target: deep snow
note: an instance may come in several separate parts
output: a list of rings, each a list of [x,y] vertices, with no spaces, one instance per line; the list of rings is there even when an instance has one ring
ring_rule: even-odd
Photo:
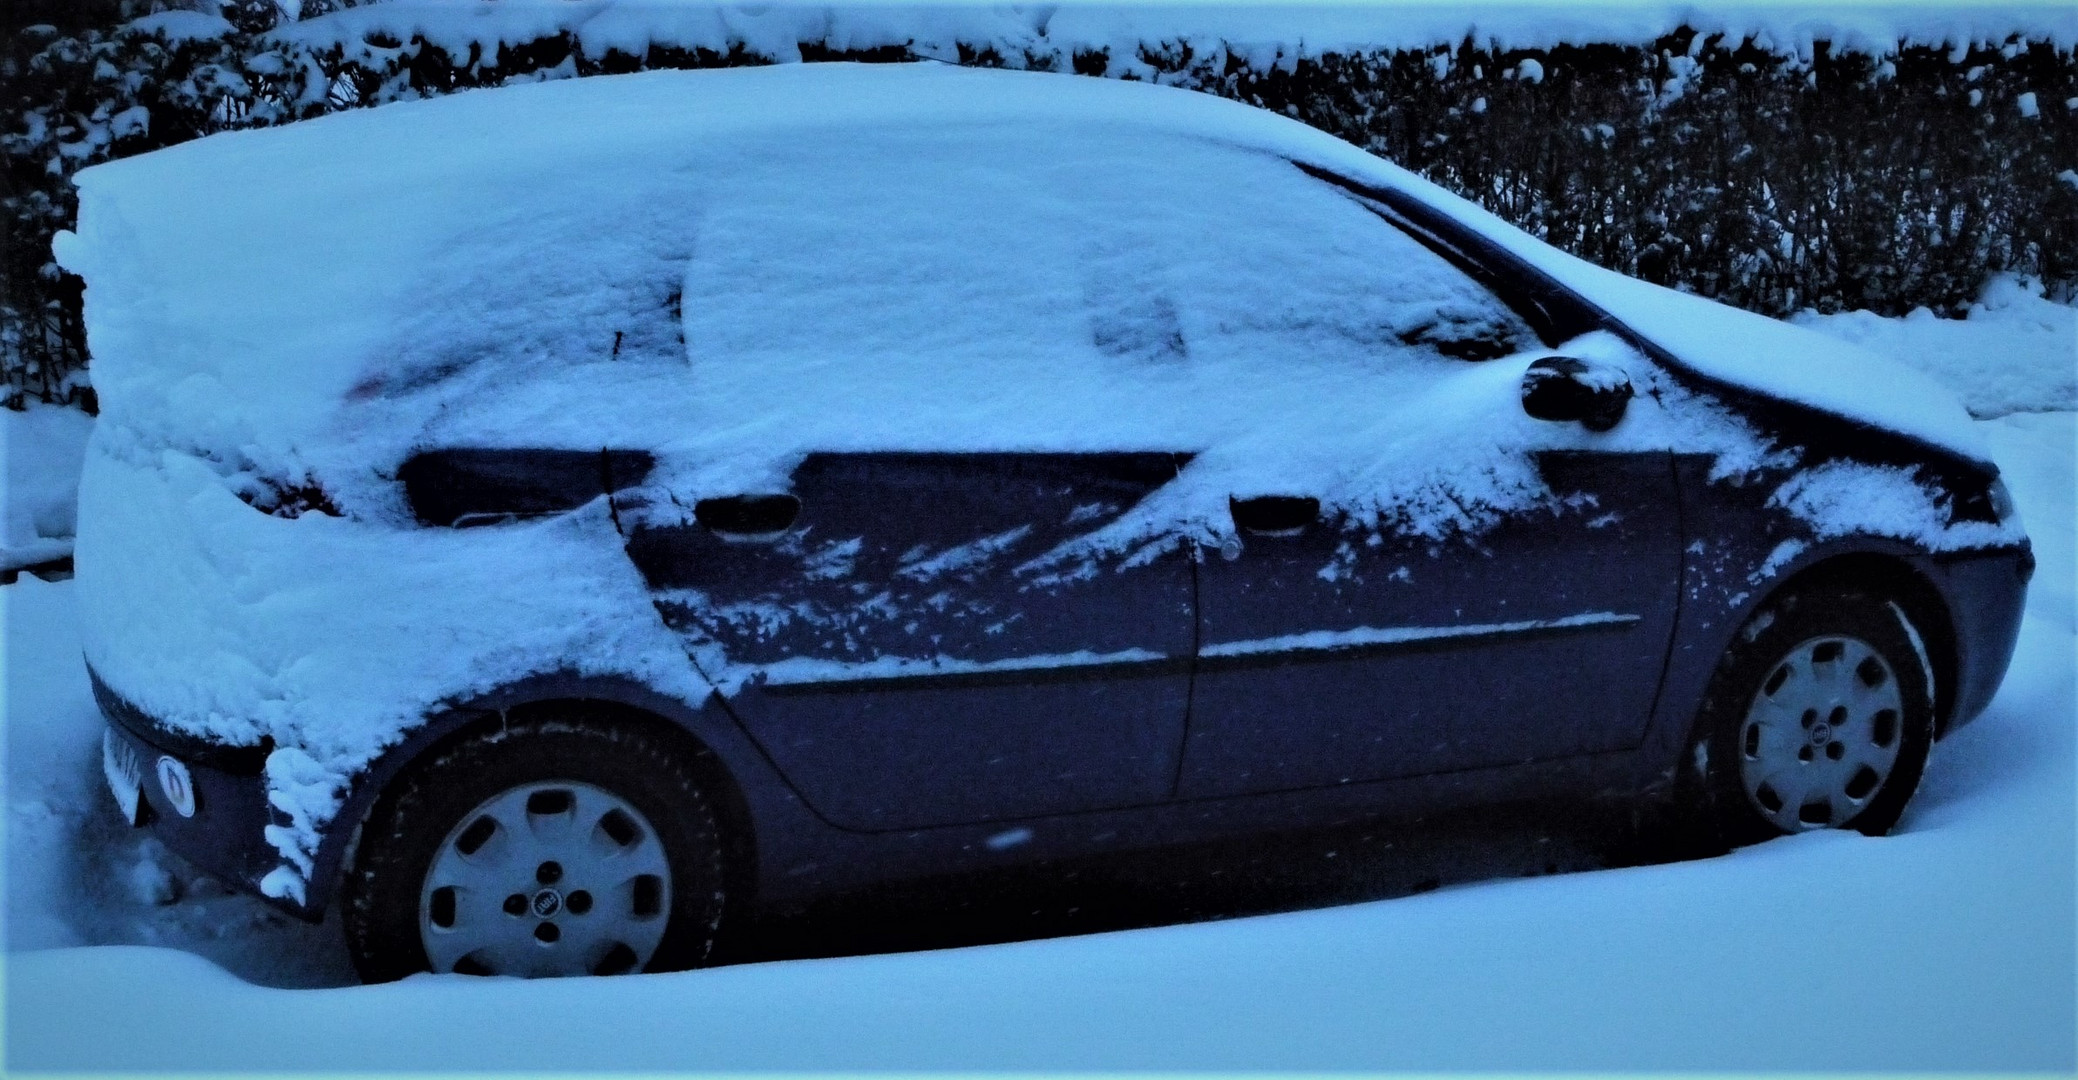
[[[2074,1063],[2074,895],[2078,774],[2074,708],[2074,415],[2013,415],[1980,424],[2020,504],[2041,558],[2015,665],[1991,710],[1938,748],[1912,811],[1892,838],[1812,833],[1700,862],[1473,884],[1382,902],[1225,921],[966,949],[753,965],[694,973],[547,984],[425,976],[387,987],[295,991],[254,986],[202,957],[274,985],[338,984],[347,974],[334,923],[305,928],[218,889],[118,824],[96,768],[99,722],[77,664],[68,583],[24,582],[0,591],[6,638],[7,1062],[10,1069],[459,1068],[1289,1068],[2072,1070]]]
[[[1824,315],[1805,310],[1790,321],[1864,346],[1943,381],[1957,392],[1972,415],[1986,419],[2016,412],[2078,409],[2078,365],[2073,358],[2074,343],[2078,343],[2078,307],[2046,300],[2038,283],[2004,274],[1990,282],[1960,320],[1940,318],[1923,307],[1900,319],[1884,318],[1866,310]]]
[[[4,505],[4,534],[0,534],[0,570],[32,566],[71,555],[76,511],[76,488],[82,454],[94,421],[80,410],[30,402],[23,411],[0,409],[0,478],[5,478],[0,500]]]
[[[1045,942],[548,986],[424,977],[393,987],[296,992],[252,986],[189,952],[275,986],[336,985],[347,976],[335,928],[299,926],[219,887],[115,823],[95,765],[99,724],[77,663],[76,586],[27,580],[0,593],[7,638],[6,776],[8,1065],[18,1068],[445,1067],[897,1067],[2072,1068],[2073,992],[2073,422],[2069,412],[1970,422],[1956,412],[1921,433],[1988,451],[2003,466],[2043,560],[2013,674],[1988,715],[1941,747],[1901,835],[1879,841],[1833,834],[1795,838],[1706,862],[1482,884],[1383,903]],[[199,560],[125,544],[140,573],[225,575],[228,602],[282,604],[305,637],[225,646],[236,619],[118,604],[101,613],[109,625],[198,632],[196,656],[292,658],[325,644],[422,630],[378,617],[338,620],[320,592],[260,590],[315,547],[335,567],[359,558],[331,518],[267,519],[236,507],[216,471],[129,434],[109,441],[108,469],[149,469],[190,480],[155,509],[115,498],[145,489],[103,485],[106,514],[199,513],[214,521],[215,553]],[[1965,394],[1982,415],[2069,406],[2070,310],[1993,293],[1968,322],[1836,316],[1801,321],[1901,356]],[[198,347],[181,376],[132,382],[131,417],[150,430],[165,406],[224,425],[219,436],[270,466],[294,466],[282,429],[314,414],[293,407],[277,415],[197,404],[227,358]],[[602,523],[580,515],[506,531],[513,542],[556,557],[559,588],[588,594],[640,588],[629,569],[586,556]],[[426,538],[401,588],[476,571],[483,596],[501,595],[481,548]],[[326,768],[277,752],[278,792],[314,819],[330,806]],[[1140,362],[1161,362],[1174,312],[1130,311],[1131,331],[1110,336]],[[670,655],[676,643],[647,626],[584,627],[609,655]],[[1722,328],[1652,298],[1621,314],[1700,339]],[[2018,340],[2045,358],[1993,393],[1982,376]],[[246,701],[204,701],[233,680],[189,675],[199,710],[266,722]],[[294,529],[296,543],[245,559],[231,529]],[[304,364],[274,386],[349,393],[358,385]],[[470,611],[473,623],[542,622],[541,609],[499,601]],[[114,350],[169,329],[119,305]],[[1837,505],[1843,487],[1814,472],[1790,497]],[[1925,409],[1881,396],[1839,408],[1928,419]],[[1589,268],[1552,261],[1586,288],[1625,290]],[[1512,377],[1507,360],[1465,373],[1469,383]],[[106,370],[119,414],[127,375],[119,361]],[[278,842],[292,863],[308,838],[288,829]],[[1785,331],[1778,343],[1809,357],[1813,338]],[[718,273],[706,283],[721,297],[744,278]],[[669,325],[627,348],[669,346]],[[1069,290],[1101,310],[1103,288]]]
[[[7,1064],[12,1068],[653,1068],[1298,1068],[2068,1070],[2073,1066],[2074,952],[2073,415],[2060,412],[1984,422],[2043,557],[2014,669],[1989,713],[1938,748],[1915,808],[1893,838],[1814,833],[1699,862],[1484,883],[1383,902],[1226,921],[958,950],[766,964],[661,976],[535,983],[424,976],[386,987],[299,991],[259,988],[174,945],[286,983],[340,974],[328,930],[284,926],[247,901],[204,894],[155,908],[156,871],[129,869],[137,841],[120,831],[91,763],[98,723],[76,667],[66,670],[68,585],[26,581],[3,592],[12,671],[9,678]],[[74,849],[83,830],[98,846]]]
[[[351,514],[395,510],[395,493],[373,477],[428,440],[529,434],[538,444],[595,447],[611,441],[695,455],[721,487],[768,475],[804,440],[840,432],[855,447],[1108,449],[1156,433],[1204,449],[1242,436],[1225,415],[1196,425],[1193,378],[1211,384],[1252,348],[1263,371],[1310,352],[1391,343],[1418,305],[1389,302],[1432,257],[1393,250],[1336,189],[1296,177],[1279,157],[1419,197],[1582,293],[1706,374],[1982,457],[1965,413],[1936,381],[1824,336],[1616,275],[1555,250],[1407,171],[1289,118],[1209,95],[1143,83],[940,65],[815,64],[578,79],[473,92],[202,139],[81,171],[78,226],[53,241],[57,261],[87,280],[85,315],[111,453],[203,450],[228,470],[297,484],[313,477]],[[1192,360],[1181,388],[1121,367],[1154,361],[1180,336]],[[197,198],[227,174],[253,177],[235,208],[201,212]],[[812,363],[838,342],[883,379],[863,383]],[[904,424],[928,408],[887,409],[895,392],[966,410]],[[987,358],[994,380],[937,379],[946,363]],[[1474,300],[1422,292],[1455,318],[1485,318]],[[1524,349],[1519,329],[1489,335]],[[1089,395],[1107,408],[1062,408]]]

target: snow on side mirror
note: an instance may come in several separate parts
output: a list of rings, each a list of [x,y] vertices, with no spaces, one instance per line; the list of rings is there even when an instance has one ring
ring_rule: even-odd
[[[1590,363],[1573,357],[1555,356],[1534,360],[1525,372],[1522,385],[1522,402],[1525,413],[1537,419],[1561,422],[1577,421],[1590,431],[1608,431],[1622,419],[1634,390],[1626,373],[1612,366]]]

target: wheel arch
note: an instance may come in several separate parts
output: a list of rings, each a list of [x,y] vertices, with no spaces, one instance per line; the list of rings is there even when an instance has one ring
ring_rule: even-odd
[[[1805,566],[1775,583],[1753,610],[1761,610],[1778,595],[1821,587],[1860,588],[1899,605],[1921,640],[1933,673],[1936,739],[1945,734],[1954,711],[1960,662],[1955,625],[1946,599],[1931,579],[1904,556],[1866,551],[1854,551],[1827,556]]]
[[[463,739],[503,728],[514,721],[578,714],[601,723],[639,728],[654,733],[681,751],[712,792],[722,827],[725,872],[731,895],[751,900],[759,876],[756,818],[738,771],[714,745],[725,740],[702,736],[701,715],[711,710],[689,708],[673,699],[643,700],[658,697],[646,688],[613,680],[597,682],[559,677],[529,680],[466,705],[440,710],[358,774],[336,818],[327,826],[315,857],[307,907],[313,919],[328,906],[354,863],[361,831],[386,793],[413,768]]]
[[[754,818],[740,780],[718,752],[687,726],[641,706],[605,697],[554,697],[530,700],[505,709],[505,719],[535,719],[583,712],[606,723],[655,732],[676,749],[694,769],[702,783],[713,796],[721,827],[726,881],[731,896],[748,898],[756,880],[756,835]]]

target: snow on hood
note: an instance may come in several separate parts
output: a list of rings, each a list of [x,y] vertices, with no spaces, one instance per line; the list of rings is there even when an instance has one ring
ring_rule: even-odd
[[[1995,470],[1987,448],[1959,397],[1936,380],[1889,358],[1826,334],[1612,272],[1528,235],[1476,204],[1388,162],[1337,143],[1333,159],[1291,155],[1340,169],[1352,178],[1414,195],[1595,304],[1706,378],[1807,407],[1836,417],[1901,434]]]
[[[1593,288],[1575,285],[1620,320],[1707,377],[1803,404],[1830,414],[1897,432],[1965,457],[1987,469],[1993,469],[1988,448],[1957,395],[1931,377],[1881,355],[1821,333],[1701,298],[1657,287],[1592,267],[1581,267],[1571,275],[1578,280],[1597,279]]]
[[[1099,130],[1167,135],[1268,152],[1419,196],[1581,293],[1709,377],[1913,437],[1982,463],[1987,457],[1955,398],[1923,377],[1836,340],[1606,272],[1533,239],[1466,201],[1322,132],[1266,111],[1185,90],[1083,77],[917,65],[814,65],[591,78],[463,94],[336,115],[273,129],[223,134],[82,171],[80,225],[54,244],[61,263],[88,280],[86,313],[104,409],[153,444],[211,450],[280,476],[389,467],[425,432],[392,427],[389,439],[338,429],[342,402],[389,379],[440,377],[423,355],[433,342],[495,326],[515,359],[536,363],[572,352],[575,333],[627,325],[617,296],[585,301],[591,308],[471,305],[469,296],[438,296],[442,273],[463,281],[471,268],[455,265],[491,234],[538,235],[529,265],[514,268],[543,298],[571,292],[601,268],[684,257],[685,222],[701,213],[690,193],[759,149],[830,137],[1028,130],[1043,141]],[[625,237],[594,264],[561,255],[566,238]],[[599,433],[569,433],[580,446]],[[639,327],[625,348],[644,347]]]
[[[1598,306],[1706,378],[1809,407],[1833,416],[1901,434],[1995,470],[1988,449],[1959,397],[1936,380],[1896,361],[1828,335],[1618,274],[1574,257],[1517,231],[1484,211],[1431,186],[1434,204],[1450,198],[1452,214]]]

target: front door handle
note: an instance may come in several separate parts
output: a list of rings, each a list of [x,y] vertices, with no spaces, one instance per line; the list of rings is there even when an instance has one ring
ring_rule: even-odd
[[[741,542],[759,542],[775,540],[784,535],[798,518],[802,502],[796,497],[787,493],[731,496],[698,500],[693,508],[696,522],[726,540]]]
[[[1237,527],[1244,532],[1263,537],[1291,537],[1299,535],[1319,519],[1320,504],[1318,498],[1275,495],[1240,499],[1230,497],[1230,512]]]

